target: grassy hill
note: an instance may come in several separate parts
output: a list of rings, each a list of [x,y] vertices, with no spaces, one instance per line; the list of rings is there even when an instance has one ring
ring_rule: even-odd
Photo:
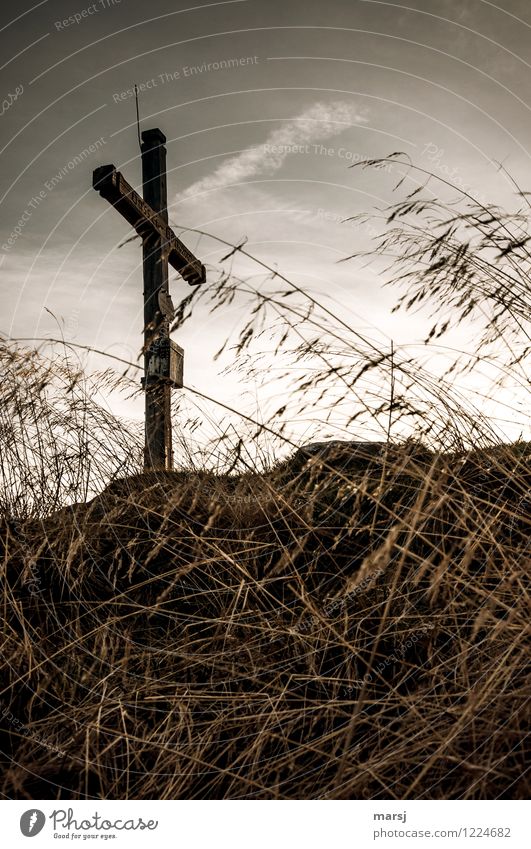
[[[507,213],[449,185],[397,153],[363,167],[393,163],[404,172],[395,189],[406,196],[374,215],[378,236],[348,261],[373,262],[378,280],[401,289],[396,308],[416,313],[421,335],[404,344],[353,320],[323,291],[315,293],[248,252],[244,243],[230,246],[208,286],[197,288],[179,304],[171,330],[179,331],[199,308],[208,328],[228,305],[241,318],[217,354],[234,374],[249,378],[253,404],[207,396],[208,386],[189,387],[174,404],[185,459],[181,472],[141,475],[143,437],[138,428],[115,418],[101,398],[139,393],[139,364],[118,361],[125,374],[85,372],[78,358],[91,348],[58,339],[50,357],[0,339],[0,527],[3,681],[0,693],[2,793],[11,798],[269,798],[456,799],[525,798],[529,793],[526,750],[529,696],[530,443],[503,444],[527,431],[531,243],[527,194],[517,193],[517,209]],[[300,433],[378,434],[385,442],[300,450],[281,462],[271,461]],[[243,280],[232,262],[244,257]],[[356,278],[345,302],[356,302]],[[430,191],[433,181],[442,189],[443,200]]]
[[[511,798],[524,798],[530,789],[526,777],[525,727],[529,690],[525,664],[528,638],[530,449],[525,443],[466,454],[441,455],[408,443],[359,453],[342,446],[311,456],[300,453],[264,474],[222,475],[193,471],[130,476],[114,482],[98,497],[40,519],[4,517],[1,526],[4,681],[1,698],[3,793],[12,798]]]

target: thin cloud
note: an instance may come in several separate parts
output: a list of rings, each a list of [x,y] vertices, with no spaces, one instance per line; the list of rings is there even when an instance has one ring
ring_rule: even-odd
[[[250,148],[224,162],[210,175],[194,183],[179,195],[179,200],[192,197],[204,192],[239,183],[261,174],[270,174],[278,171],[295,146],[319,142],[339,134],[349,127],[367,123],[367,119],[355,106],[345,101],[335,101],[329,104],[318,102],[295,118],[288,121],[270,133],[265,142],[258,147]]]

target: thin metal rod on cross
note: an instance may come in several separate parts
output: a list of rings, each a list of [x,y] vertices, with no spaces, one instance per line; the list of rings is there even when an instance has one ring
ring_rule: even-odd
[[[144,470],[172,469],[173,463],[171,417],[171,389],[183,387],[183,350],[170,339],[170,327],[174,312],[168,285],[168,263],[191,285],[199,285],[206,281],[205,267],[184,245],[168,225],[166,171],[166,138],[159,128],[142,132],[141,139],[143,198],[131,187],[113,165],[100,166],[93,172],[93,187],[120,212],[142,238],[143,251],[144,311],[144,343],[145,437]]]

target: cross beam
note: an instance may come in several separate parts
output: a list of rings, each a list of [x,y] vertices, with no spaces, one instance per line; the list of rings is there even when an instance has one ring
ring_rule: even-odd
[[[205,282],[206,276],[204,265],[193,255],[167,224],[161,215],[154,211],[148,203],[133,189],[114,165],[107,165],[97,168],[93,173],[93,186],[101,196],[114,206],[144,240],[153,235],[160,236],[166,248],[168,263],[191,285],[199,285]]]
[[[166,138],[159,128],[142,132],[141,158],[142,164],[143,198],[136,192],[113,165],[100,166],[93,173],[93,186],[103,198],[113,205],[142,238],[143,253],[144,305],[144,344],[145,436],[144,469],[172,469],[173,463],[171,425],[171,387],[183,387],[183,350],[170,339],[169,330],[174,311],[168,288],[168,263],[191,285],[203,284],[206,278],[205,267],[185,246],[168,225],[166,177]]]

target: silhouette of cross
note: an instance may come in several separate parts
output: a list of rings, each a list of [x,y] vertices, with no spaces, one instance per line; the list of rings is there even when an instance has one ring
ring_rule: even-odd
[[[141,146],[143,198],[136,192],[113,165],[104,165],[93,171],[93,187],[120,212],[142,238],[143,250],[144,310],[144,372],[143,385],[145,392],[145,440],[144,469],[171,469],[173,465],[171,422],[171,389],[183,387],[183,370],[184,352],[170,337],[169,333],[174,311],[168,285],[168,265],[172,266],[191,286],[206,282],[205,266],[191,253],[168,225],[166,173],[166,138],[159,128],[141,132]]]

